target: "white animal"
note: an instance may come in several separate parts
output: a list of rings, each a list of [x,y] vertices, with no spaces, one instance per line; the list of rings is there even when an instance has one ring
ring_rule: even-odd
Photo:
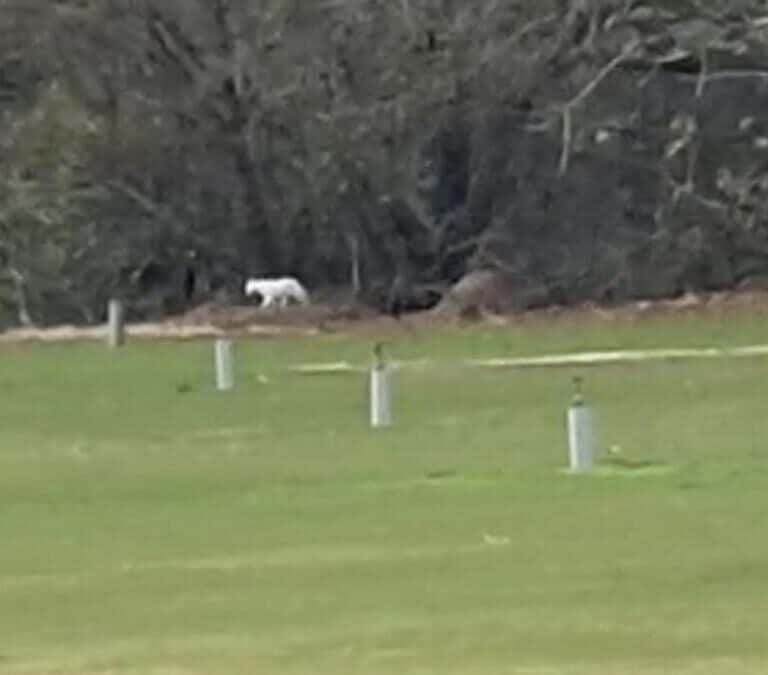
[[[244,292],[247,297],[258,295],[261,299],[260,307],[265,308],[270,307],[276,304],[281,307],[286,307],[291,300],[305,306],[309,304],[309,296],[307,291],[295,277],[281,277],[279,278],[249,278],[245,283]]]

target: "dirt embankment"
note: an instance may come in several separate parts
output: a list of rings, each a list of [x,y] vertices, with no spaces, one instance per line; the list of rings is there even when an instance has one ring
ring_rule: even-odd
[[[670,315],[700,315],[717,317],[742,312],[768,312],[768,290],[751,290],[698,294],[690,293],[673,299],[634,302],[616,306],[608,306],[591,303],[573,307],[553,306],[541,309],[500,313],[478,306],[469,311],[446,311],[444,306],[432,310],[407,314],[397,320],[350,302],[325,302],[302,308],[292,307],[282,310],[262,310],[254,306],[216,302],[202,304],[185,314],[159,322],[130,323],[127,327],[128,336],[139,338],[174,339],[193,339],[228,335],[239,336],[315,335],[325,333],[393,334],[397,332],[468,323],[506,325],[546,321],[600,320],[609,322],[620,320],[641,320],[647,317]],[[8,330],[0,335],[0,342],[46,341],[51,342],[74,340],[103,339],[106,334],[106,326],[85,326],[64,325],[44,328],[27,327]]]

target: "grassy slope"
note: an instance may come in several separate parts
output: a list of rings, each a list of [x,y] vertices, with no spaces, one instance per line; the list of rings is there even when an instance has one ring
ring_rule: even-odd
[[[299,377],[281,373],[282,366],[304,360],[364,359],[369,344],[352,338],[329,337],[312,340],[261,340],[239,345],[240,388],[230,396],[210,391],[210,347],[204,343],[132,345],[115,355],[96,345],[3,347],[0,377],[0,673],[537,673],[546,674],[763,673],[768,663],[763,634],[768,615],[764,586],[768,547],[762,525],[768,500],[764,391],[768,361],[713,361],[589,369],[586,386],[600,414],[601,448],[618,442],[628,458],[666,463],[667,472],[571,478],[557,471],[564,458],[562,419],[571,370],[488,372],[450,368],[399,375],[398,428],[375,434],[365,429],[364,380],[354,376]],[[760,343],[764,321],[743,318],[720,322],[695,319],[624,324],[538,325],[521,329],[455,331],[401,340],[392,348],[401,356],[500,356],[574,349]]]

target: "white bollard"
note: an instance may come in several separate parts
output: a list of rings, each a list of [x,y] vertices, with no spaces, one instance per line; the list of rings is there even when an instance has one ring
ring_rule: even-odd
[[[222,391],[228,391],[234,389],[234,355],[233,344],[231,340],[223,339],[217,339],[214,346],[214,352],[216,383],[217,390]]]
[[[124,310],[122,302],[118,300],[113,299],[108,302],[108,345],[112,348],[116,348],[123,345],[125,341]]]
[[[381,345],[377,344],[374,349],[374,362],[370,374],[370,423],[372,428],[379,428],[391,426],[393,422],[392,415],[392,377],[390,368],[385,364],[382,354]]]
[[[592,410],[585,402],[580,389],[581,382],[580,378],[575,378],[574,382],[576,390],[572,403],[568,410],[567,417],[567,423],[570,471],[577,473],[589,472],[593,467],[594,443],[594,432]]]

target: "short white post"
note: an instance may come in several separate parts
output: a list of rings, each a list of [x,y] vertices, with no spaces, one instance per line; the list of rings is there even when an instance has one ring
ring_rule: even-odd
[[[384,361],[381,344],[377,343],[374,348],[374,360],[370,374],[370,423],[372,428],[379,428],[391,426],[393,422],[392,417],[392,402],[391,371]]]
[[[214,347],[214,352],[216,383],[217,390],[222,391],[228,391],[234,389],[234,361],[233,344],[231,340],[225,339],[216,339]]]
[[[574,378],[575,393],[567,414],[567,424],[570,471],[577,473],[584,473],[589,471],[593,468],[594,438],[593,418],[591,408],[587,406],[581,391],[581,378]]]
[[[122,302],[115,299],[110,299],[108,305],[108,345],[112,348],[117,348],[124,344],[125,340],[124,311],[124,307]]]

